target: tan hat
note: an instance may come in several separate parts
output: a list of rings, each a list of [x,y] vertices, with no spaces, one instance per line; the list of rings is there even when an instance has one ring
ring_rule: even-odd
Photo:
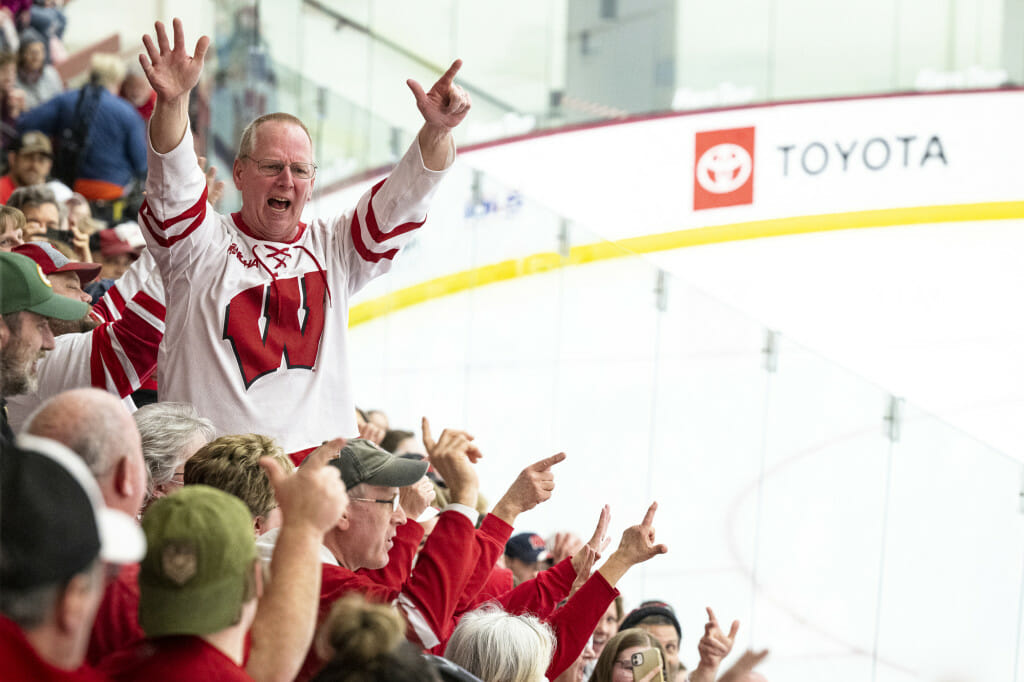
[[[42,153],[52,158],[53,154],[53,149],[50,139],[44,133],[37,131],[28,131],[23,134],[18,142],[15,150],[19,153]]]

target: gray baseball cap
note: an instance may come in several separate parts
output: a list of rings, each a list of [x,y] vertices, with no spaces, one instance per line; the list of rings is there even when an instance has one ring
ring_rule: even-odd
[[[362,483],[386,487],[404,487],[413,484],[425,475],[428,465],[426,461],[399,458],[384,450],[372,442],[364,439],[351,439],[340,452],[339,457],[328,462],[339,469],[347,491]]]

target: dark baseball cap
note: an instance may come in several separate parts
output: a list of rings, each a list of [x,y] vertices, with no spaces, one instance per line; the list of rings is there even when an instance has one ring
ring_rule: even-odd
[[[403,487],[411,485],[421,479],[425,474],[428,466],[427,462],[400,458],[384,450],[372,442],[364,439],[350,439],[340,452],[338,457],[329,461],[329,464],[339,469],[347,491],[362,483],[386,487]]]
[[[508,556],[529,563],[534,563],[548,559],[550,554],[543,538],[535,533],[520,533],[510,538],[506,545],[504,553]]]
[[[71,261],[58,250],[50,244],[45,242],[33,241],[13,248],[12,252],[21,254],[30,258],[39,265],[44,275],[73,272],[77,274],[83,287],[99,275],[102,266],[100,264]]]
[[[31,436],[20,436],[16,444],[0,442],[0,545],[3,549],[3,560],[0,564],[0,585],[10,588],[27,589],[60,583],[85,570],[97,558],[112,563],[122,564],[141,560],[145,549],[144,537],[136,521],[123,512],[106,507],[95,479],[82,459],[56,441]]]
[[[65,320],[77,320],[88,314],[89,306],[82,301],[74,300],[54,293],[52,286],[38,264],[26,256],[14,253],[0,252],[0,315],[25,310],[47,317]]]

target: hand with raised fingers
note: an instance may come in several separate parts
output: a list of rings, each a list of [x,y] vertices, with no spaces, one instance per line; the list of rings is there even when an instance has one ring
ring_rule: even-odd
[[[466,439],[468,443],[466,450],[466,454],[471,463],[476,463],[483,457],[483,453],[479,449],[473,442],[475,437],[465,430],[447,429],[444,431],[450,433],[452,437],[460,435]],[[422,441],[426,450],[429,459],[438,443],[434,440],[428,418],[424,416],[421,420]]]
[[[667,547],[663,544],[655,544],[655,531],[653,525],[654,516],[658,505],[654,501],[647,511],[641,524],[627,528],[623,533],[616,553],[620,553],[634,564],[642,563],[657,555],[667,552]]]
[[[427,125],[436,128],[450,130],[458,125],[465,117],[471,106],[471,100],[467,92],[453,82],[455,77],[462,65],[462,61],[457,59],[433,86],[426,92],[416,80],[408,79],[407,83],[415,98],[417,106]]]
[[[282,524],[310,526],[322,534],[332,527],[347,509],[349,500],[338,469],[328,464],[330,460],[337,457],[346,442],[342,437],[325,443],[308,455],[301,465],[291,476],[285,473],[279,462],[270,457],[261,458],[260,464],[267,474],[274,491],[275,498],[282,512]]]
[[[173,31],[173,46],[169,40],[165,25],[161,22],[155,22],[156,41],[148,34],[142,38],[146,54],[139,57],[140,63],[151,86],[157,94],[158,98],[168,102],[177,100],[183,96],[187,98],[191,90],[198,84],[210,40],[207,36],[200,36],[192,55],[186,51],[183,25],[179,18],[175,18],[172,23]]]
[[[472,437],[464,431],[445,429],[435,443],[429,429],[429,425],[424,419],[424,443],[428,450],[431,465],[442,478],[449,489],[450,501],[472,507],[476,506],[479,487],[479,479],[469,454],[472,448],[471,441]]]
[[[566,458],[565,453],[559,453],[535,462],[523,469],[492,511],[493,514],[510,525],[514,526],[516,517],[520,514],[531,509],[550,498],[555,486],[553,467]]]
[[[623,532],[619,545],[599,570],[610,585],[614,586],[631,567],[648,560],[653,557],[668,551],[665,544],[655,544],[655,533],[653,525],[654,516],[658,505],[654,501],[647,511],[641,524],[627,528]]]
[[[433,483],[425,476],[413,484],[399,489],[399,502],[407,518],[414,521],[418,519],[433,502],[436,497],[436,493]]]
[[[731,652],[740,624],[738,620],[733,621],[728,634],[723,632],[711,607],[706,607],[708,621],[705,626],[704,634],[698,644],[698,649],[701,664],[716,669],[724,658]]]

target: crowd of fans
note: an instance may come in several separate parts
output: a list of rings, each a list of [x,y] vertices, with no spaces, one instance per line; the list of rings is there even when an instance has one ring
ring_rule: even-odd
[[[405,159],[347,215],[306,226],[299,219],[315,178],[311,141],[300,121],[284,114],[259,118],[244,132],[232,176],[242,195],[242,208],[231,216],[215,213],[220,186],[192,149],[186,103],[201,74],[207,39],[187,51],[181,22],[145,37],[141,71],[128,77],[118,60],[96,59],[89,86],[62,94],[50,65],[63,28],[58,6],[4,1],[17,32],[17,73],[3,89],[5,122],[13,125],[0,192],[0,558],[0,663],[3,679],[46,680],[484,680],[489,682],[550,680],[748,682],[764,679],[753,670],[768,652],[746,652],[726,671],[722,665],[740,634],[738,621],[723,629],[710,607],[703,636],[685,640],[672,605],[627,594],[637,608],[627,611],[616,585],[632,568],[669,550],[655,539],[656,502],[613,543],[605,506],[586,542],[569,530],[547,540],[517,527],[520,517],[552,497],[561,452],[527,465],[492,505],[483,498],[475,464],[483,454],[465,430],[393,429],[384,411],[356,409],[347,380],[344,300],[366,281],[385,272],[404,239],[423,222],[430,195],[455,157],[450,132],[469,111],[468,97],[454,82],[458,61],[428,90],[408,82],[425,123]],[[133,178],[148,169],[147,196],[136,221],[103,227],[91,212],[123,199]],[[71,184],[52,179],[54,157],[87,109],[94,136],[80,152]],[[299,403],[316,421],[300,422],[293,411]]]

